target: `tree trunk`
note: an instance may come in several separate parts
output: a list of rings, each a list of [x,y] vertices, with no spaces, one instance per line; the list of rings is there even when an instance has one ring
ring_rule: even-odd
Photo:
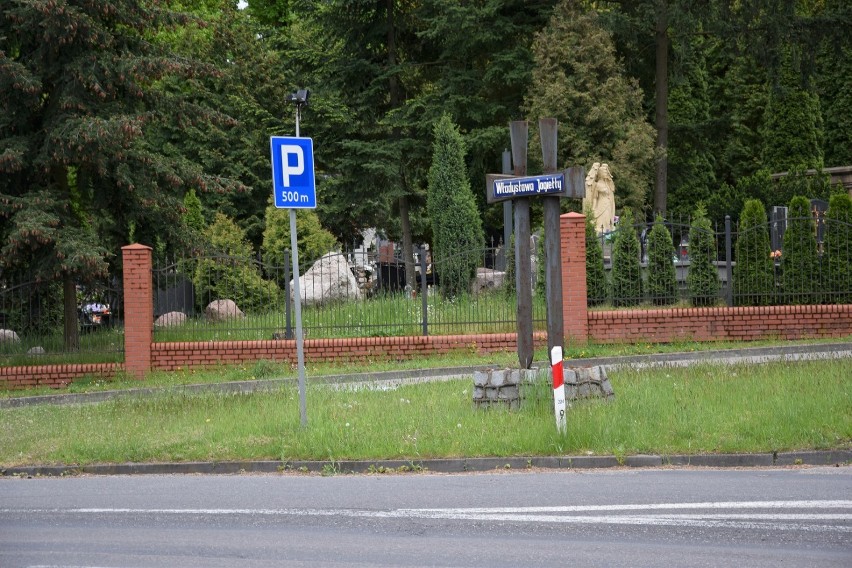
[[[406,285],[410,291],[416,290],[415,265],[413,255],[413,241],[410,221],[409,204],[404,172],[400,171],[399,180],[402,192],[398,200],[402,237],[402,253],[404,262],[406,279]],[[397,63],[395,29],[395,0],[386,0],[387,48],[388,52],[387,61],[390,73],[389,78],[389,102],[392,109],[399,108],[401,101],[398,78],[394,69]],[[394,127],[393,134],[394,139],[399,137],[399,130]]]
[[[402,249],[406,278],[406,285],[411,291],[416,290],[416,279],[415,264],[413,256],[413,241],[409,211],[409,205],[407,196],[403,195],[398,200],[403,244],[402,242],[403,251]]]
[[[63,280],[64,310],[64,338],[65,350],[68,352],[78,351],[80,346],[79,324],[77,308],[76,287],[75,281],[70,275],[66,275]]]
[[[664,217],[666,213],[667,189],[667,159],[668,117],[667,99],[668,95],[668,48],[669,44],[668,27],[667,0],[657,0],[656,11],[656,31],[655,35],[656,55],[655,81],[656,85],[656,104],[655,123],[657,134],[657,154],[654,197],[654,211],[659,213]]]

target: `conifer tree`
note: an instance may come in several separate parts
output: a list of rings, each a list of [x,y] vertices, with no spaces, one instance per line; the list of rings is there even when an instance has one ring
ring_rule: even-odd
[[[826,292],[830,293],[830,302],[835,303],[852,303],[852,200],[847,193],[838,193],[831,196],[825,218],[825,255],[828,259],[823,258],[822,268],[827,272]]]
[[[775,299],[774,261],[771,256],[768,225],[765,209],[761,201],[752,198],[745,202],[740,218],[736,245],[733,289],[736,305],[770,305]]]
[[[267,309],[274,305],[278,290],[274,282],[263,280],[253,258],[251,245],[246,239],[244,231],[231,219],[221,213],[217,213],[212,224],[203,232],[215,256],[204,257],[198,260],[193,278],[193,283],[197,300],[201,309],[210,301],[228,299],[233,300],[242,311],[247,312]]]
[[[587,304],[591,307],[603,304],[607,298],[607,282],[603,259],[602,247],[594,225],[594,216],[591,211],[587,211],[585,221],[586,261]]]
[[[132,225],[140,242],[155,246],[156,236],[169,243],[182,240],[181,198],[188,187],[224,191],[240,185],[206,175],[200,168],[156,139],[156,133],[166,125],[226,124],[229,119],[212,110],[193,103],[186,91],[167,91],[161,88],[166,77],[185,79],[215,73],[215,69],[184,58],[176,58],[148,38],[150,34],[187,21],[158,3],[118,0],[106,2],[56,0],[49,2],[6,2],[0,15],[0,159],[0,213],[4,218],[0,231],[2,265],[5,269],[24,265],[42,280],[63,280],[66,348],[75,349],[78,345],[75,284],[106,274],[110,262],[117,258]]]
[[[661,216],[657,215],[652,228],[648,236],[648,291],[652,303],[656,305],[667,305],[677,302],[677,290],[676,271],[673,262],[675,252],[672,237]]]
[[[445,114],[435,123],[432,164],[429,173],[428,196],[427,205],[432,225],[433,243],[433,261],[442,291],[450,297],[468,292],[484,247],[484,239],[481,222],[468,179],[464,159],[466,147],[459,131],[449,116]]]
[[[782,272],[782,288],[787,304],[819,303],[817,296],[819,280],[819,264],[817,254],[817,245],[815,237],[815,225],[810,210],[810,202],[806,197],[796,196],[789,203],[786,228],[783,240],[783,250],[781,266]]]
[[[334,249],[337,244],[335,236],[321,226],[319,218],[313,209],[298,209],[296,213],[297,244],[300,264],[309,267],[317,260]],[[263,235],[262,251],[265,263],[271,267],[281,267],[285,265],[284,251],[291,249],[289,214],[288,210],[279,208],[270,203],[267,207],[265,214],[265,228]]]
[[[611,292],[612,299],[614,306],[631,306],[640,304],[643,298],[643,285],[640,261],[640,249],[639,240],[633,222],[632,210],[626,209],[620,219],[613,246],[612,259]]]
[[[703,306],[714,305],[717,301],[720,288],[719,276],[715,263],[717,256],[715,237],[710,220],[706,217],[706,211],[701,204],[696,210],[689,230],[690,260],[689,271],[687,277],[687,285],[691,303],[695,306]]]

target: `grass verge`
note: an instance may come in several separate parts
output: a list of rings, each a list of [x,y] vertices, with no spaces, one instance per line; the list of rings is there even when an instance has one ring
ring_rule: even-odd
[[[292,386],[271,393],[234,395],[212,394],[193,396],[170,393],[144,399],[125,398],[94,405],[34,407],[0,410],[0,463],[4,467],[21,465],[264,459],[301,460],[397,459],[412,460],[443,457],[572,455],[588,453],[602,455],[728,453],[852,448],[852,367],[847,359],[774,364],[628,370],[609,373],[617,397],[612,403],[576,402],[569,411],[567,434],[556,433],[548,381],[530,388],[520,411],[474,410],[471,403],[472,381],[452,381],[404,386],[394,390],[338,390],[310,384],[307,395],[309,425],[303,429],[299,425],[298,394]]]

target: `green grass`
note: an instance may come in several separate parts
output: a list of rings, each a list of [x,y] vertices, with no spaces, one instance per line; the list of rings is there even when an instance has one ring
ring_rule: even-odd
[[[170,387],[191,384],[220,383],[238,381],[298,377],[295,364],[265,360],[260,360],[234,365],[172,371],[154,371],[148,374],[144,381],[139,381],[124,373],[119,373],[112,379],[94,376],[85,376],[77,379],[63,390],[46,387],[24,389],[8,389],[0,386],[0,398],[42,395],[63,392],[79,393],[129,389],[143,387]],[[452,367],[490,366],[501,367],[518,366],[517,355],[513,350],[485,355],[477,354],[471,350],[398,361],[377,360],[369,362],[347,363],[312,363],[307,366],[307,376],[314,377],[332,375]],[[772,340],[748,342],[697,342],[683,341],[663,344],[653,343],[597,344],[565,345],[564,356],[569,363],[572,359],[668,353],[695,352],[799,344],[814,344],[850,341],[852,337],[812,340],[795,342]],[[545,363],[550,360],[545,348],[540,348],[534,352],[534,361]]]
[[[303,328],[308,339],[418,335],[422,334],[422,298],[396,293],[379,295],[365,300],[306,306],[302,310]],[[435,292],[429,294],[427,301],[427,317],[430,334],[436,335],[514,332],[516,328],[516,308],[514,299],[499,291],[474,296],[470,295],[448,299]],[[274,332],[284,333],[286,325],[285,312],[277,310],[261,314],[248,314],[246,318],[211,324],[202,317],[192,318],[180,326],[156,329],[154,336],[157,342],[247,340],[271,339]],[[534,316],[539,322],[538,327],[544,330],[545,310],[544,298],[535,297],[534,302]]]
[[[568,414],[568,433],[559,436],[555,428],[547,380],[533,389],[520,411],[473,409],[471,401],[472,380],[409,385],[393,390],[338,390],[310,384],[307,393],[309,425],[300,428],[297,391],[292,385],[271,393],[235,395],[210,394],[194,396],[166,392],[148,399],[124,398],[94,405],[34,407],[0,410],[0,465],[61,464],[166,461],[274,459],[292,460],[417,459],[448,457],[601,454],[629,455],[643,453],[668,454],[718,452],[761,452],[852,447],[852,367],[847,359],[758,365],[708,366],[635,371],[627,369],[609,374],[617,398],[611,403],[592,402],[574,403]]]

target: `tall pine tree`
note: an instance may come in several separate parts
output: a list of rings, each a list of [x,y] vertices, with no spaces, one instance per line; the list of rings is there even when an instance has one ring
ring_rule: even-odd
[[[197,165],[160,144],[156,133],[168,125],[226,124],[229,119],[188,99],[187,93],[162,89],[165,79],[175,77],[186,79],[214,73],[215,69],[172,55],[149,38],[159,30],[187,22],[187,18],[172,13],[158,3],[117,0],[107,3],[78,0],[54,0],[50,2],[11,2],[0,13],[0,37],[5,38],[0,58],[0,170],[0,212],[4,216],[1,257],[4,268],[25,265],[40,279],[62,279],[64,290],[66,348],[78,347],[75,284],[105,274],[132,224],[140,241],[153,245],[156,236],[166,241],[181,240],[182,195],[190,187],[226,190],[235,186],[226,180],[206,175]]]

